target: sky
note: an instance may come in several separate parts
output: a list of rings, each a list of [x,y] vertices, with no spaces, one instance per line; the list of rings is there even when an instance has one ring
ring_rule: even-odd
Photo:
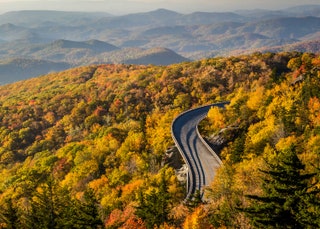
[[[304,0],[303,2],[300,0],[0,0],[0,13],[19,10],[53,10],[76,11],[94,11],[107,12],[115,15],[149,11],[161,8],[172,10],[182,13],[189,13],[197,11],[216,12],[229,11],[233,11],[241,9],[282,9],[303,4],[320,4],[319,0]]]

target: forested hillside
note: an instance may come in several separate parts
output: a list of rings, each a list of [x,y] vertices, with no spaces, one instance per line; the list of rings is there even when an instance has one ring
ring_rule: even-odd
[[[0,228],[211,228],[250,228],[257,227],[284,228],[295,225],[307,228],[319,227],[319,200],[320,91],[319,56],[306,53],[255,54],[248,56],[206,59],[199,61],[166,66],[110,65],[95,65],[77,68],[0,87],[0,206]],[[231,101],[224,109],[211,109],[207,119],[201,123],[201,133],[209,139],[218,136],[224,139],[225,145],[220,154],[224,163],[206,194],[206,204],[196,197],[184,203],[185,184],[178,182],[174,169],[162,163],[167,148],[174,144],[170,134],[172,119],[187,109],[221,101]],[[280,213],[269,216],[267,212]],[[284,223],[283,216],[289,216]]]

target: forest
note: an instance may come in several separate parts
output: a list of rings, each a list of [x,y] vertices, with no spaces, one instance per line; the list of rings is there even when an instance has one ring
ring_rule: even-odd
[[[166,66],[111,64],[85,66],[22,81],[0,87],[0,228],[185,228],[320,228],[320,59],[319,55],[299,52],[257,53],[249,55],[212,58]],[[175,169],[162,163],[166,150],[174,145],[171,135],[171,125],[174,118],[185,110],[222,101],[229,101],[225,108],[211,108],[205,120],[200,123],[200,132],[207,140],[219,136],[225,140],[219,152],[223,164],[219,169],[213,183],[207,188],[205,200],[201,200],[197,195],[185,201],[185,183],[178,181]]]

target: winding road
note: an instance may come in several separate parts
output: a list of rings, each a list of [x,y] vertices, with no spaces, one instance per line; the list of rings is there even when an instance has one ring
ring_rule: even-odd
[[[172,136],[178,149],[187,165],[188,169],[187,188],[187,194],[186,199],[190,199],[197,189],[199,190],[203,198],[203,188],[212,182],[217,168],[221,165],[221,160],[212,149],[204,140],[199,133],[198,128],[199,122],[206,117],[209,110],[212,106],[224,107],[228,102],[224,102],[211,105],[209,105],[186,111],[178,116],[172,123]]]

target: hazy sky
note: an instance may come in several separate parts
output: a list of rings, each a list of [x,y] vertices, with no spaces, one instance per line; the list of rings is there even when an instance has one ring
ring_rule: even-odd
[[[32,10],[30,9],[38,10],[42,9],[53,10],[80,11],[102,11],[114,14],[120,14],[136,12],[141,12],[160,8],[164,8],[173,10],[184,13],[198,11],[233,11],[239,9],[280,9],[303,4],[320,4],[319,0],[303,0],[305,1],[297,0],[0,0],[0,13],[16,10]]]

